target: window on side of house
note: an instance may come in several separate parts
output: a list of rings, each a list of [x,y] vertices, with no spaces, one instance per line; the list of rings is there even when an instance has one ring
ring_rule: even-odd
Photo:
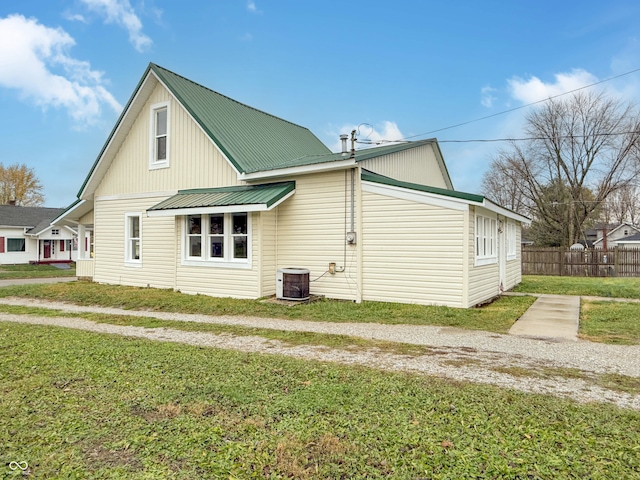
[[[185,217],[184,228],[184,261],[188,263],[233,266],[248,266],[250,259],[250,224],[248,212],[230,213],[191,215]]]
[[[51,232],[52,235],[59,235],[60,233],[59,229],[52,229]]]
[[[497,223],[496,219],[476,214],[476,233],[475,237],[476,243],[476,250],[475,265],[479,266],[488,264],[497,263]]]
[[[26,242],[24,238],[7,238],[6,243],[7,241],[7,247],[6,252],[26,252]]]
[[[150,123],[150,156],[149,169],[165,168],[169,166],[169,148],[170,134],[169,130],[170,120],[169,102],[164,102],[151,106]]]
[[[508,221],[507,226],[507,260],[514,260],[517,255],[517,251],[516,247],[517,243],[516,224]]]
[[[129,213],[125,214],[125,264],[136,266],[141,265],[142,261],[141,253],[142,233],[142,215],[138,212],[134,213]]]

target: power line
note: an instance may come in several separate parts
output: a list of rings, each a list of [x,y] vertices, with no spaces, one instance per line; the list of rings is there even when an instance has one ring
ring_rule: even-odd
[[[438,140],[438,143],[475,143],[507,142],[514,142],[538,140],[561,139],[559,140],[570,139],[579,139],[597,137],[601,137],[616,136],[634,134],[640,134],[638,131],[630,131],[626,132],[612,132],[600,133],[585,135],[562,135],[554,137],[535,137],[513,138],[482,139],[452,140]]]
[[[498,116],[529,107],[538,104],[546,102],[553,99],[595,86],[635,73],[639,72],[640,68],[636,68],[636,69],[598,81],[588,85],[584,86],[527,104],[512,108],[507,110],[482,117],[441,128],[423,133],[410,136],[397,140],[383,140],[373,143],[388,143],[405,141],[411,138],[421,137],[446,130],[459,127]]]
[[[578,139],[596,137],[603,137],[636,134],[640,134],[640,131],[627,131],[623,132],[608,132],[585,135],[561,135],[554,137],[533,137],[511,138],[481,139],[451,140],[438,140],[438,143],[484,143],[507,142],[516,142],[538,140],[558,139],[562,140],[567,139]],[[381,140],[377,142],[365,140],[356,140],[356,143],[368,145],[383,143],[391,143],[392,141]],[[402,142],[398,141],[398,143],[409,143],[407,142]]]

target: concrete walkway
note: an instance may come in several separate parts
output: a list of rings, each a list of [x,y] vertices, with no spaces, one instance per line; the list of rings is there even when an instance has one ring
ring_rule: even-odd
[[[533,338],[544,339],[562,342],[567,341],[577,341],[577,336],[579,324],[580,306],[580,296],[542,294],[525,313],[509,330],[509,334]]]

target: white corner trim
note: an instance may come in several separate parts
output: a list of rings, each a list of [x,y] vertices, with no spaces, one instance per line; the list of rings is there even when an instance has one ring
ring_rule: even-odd
[[[423,204],[461,211],[466,211],[469,207],[469,202],[460,199],[450,198],[444,198],[444,196],[405,188],[381,184],[367,181],[362,181],[362,191],[415,202]]]

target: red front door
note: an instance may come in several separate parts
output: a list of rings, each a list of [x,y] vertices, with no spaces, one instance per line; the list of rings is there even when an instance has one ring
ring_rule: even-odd
[[[43,258],[47,259],[51,257],[51,241],[49,240],[44,240],[44,249]]]

